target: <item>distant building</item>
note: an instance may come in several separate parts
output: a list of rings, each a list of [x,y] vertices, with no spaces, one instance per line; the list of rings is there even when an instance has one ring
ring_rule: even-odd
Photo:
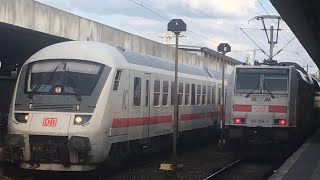
[[[179,49],[187,51],[191,53],[197,54],[197,55],[205,58],[212,62],[206,64],[209,66],[206,68],[218,71],[221,71],[221,62],[223,61],[222,54],[216,51],[206,47],[197,46],[179,45]],[[227,56],[226,66],[234,66],[239,64],[243,64],[242,62]]]

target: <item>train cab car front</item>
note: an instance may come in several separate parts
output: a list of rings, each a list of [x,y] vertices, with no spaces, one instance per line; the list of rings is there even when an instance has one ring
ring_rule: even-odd
[[[108,90],[103,88],[109,88],[105,84],[108,82],[112,68],[103,62],[104,57],[99,56],[98,60],[92,59],[88,57],[88,52],[79,50],[84,48],[80,41],[72,46],[62,43],[45,48],[30,58],[22,67],[17,82],[10,109],[8,124],[9,139],[8,144],[13,148],[11,154],[14,161],[18,162],[22,168],[41,170],[66,171],[82,171],[94,169],[97,163],[103,161],[107,153],[106,143],[103,140],[104,131],[101,120],[104,113],[97,113],[97,111],[105,108],[105,101]],[[106,47],[106,50],[112,47]],[[115,48],[113,51],[118,52]],[[98,136],[99,133],[103,135]]]

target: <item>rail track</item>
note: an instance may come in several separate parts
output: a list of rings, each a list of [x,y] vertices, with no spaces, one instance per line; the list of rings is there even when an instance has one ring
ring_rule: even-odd
[[[212,179],[216,176],[223,172],[228,170],[229,169],[233,167],[241,161],[242,160],[237,160],[232,163],[223,168],[212,174],[204,179],[202,180],[208,180]]]
[[[273,163],[269,162],[265,163],[257,162],[248,162],[244,160],[238,160],[212,174],[204,179],[205,180],[236,180],[264,180],[268,178],[274,171],[274,170],[278,168],[279,164],[280,163]]]

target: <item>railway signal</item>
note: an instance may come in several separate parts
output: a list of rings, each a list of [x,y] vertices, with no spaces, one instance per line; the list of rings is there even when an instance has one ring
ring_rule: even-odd
[[[187,27],[183,20],[179,19],[172,19],[168,24],[167,30],[172,32],[174,33],[176,37],[175,54],[175,76],[174,95],[174,109],[173,135],[173,153],[174,159],[176,156],[176,149],[178,130],[178,113],[179,115],[178,106],[178,96],[177,92],[178,80],[178,41],[180,33],[187,30]]]
[[[224,144],[225,142],[223,134],[224,132],[224,113],[225,95],[224,84],[225,68],[225,64],[226,58],[225,54],[229,52],[231,52],[231,46],[227,43],[223,43],[219,44],[219,45],[217,49],[218,51],[219,52],[223,54],[222,69],[222,79],[221,98],[221,108],[220,110],[221,114],[220,125],[221,133],[221,137],[219,141],[219,145],[222,145],[220,146],[221,148],[223,143]]]

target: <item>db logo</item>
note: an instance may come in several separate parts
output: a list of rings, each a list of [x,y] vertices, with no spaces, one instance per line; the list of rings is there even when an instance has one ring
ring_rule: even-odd
[[[46,126],[55,127],[57,122],[57,118],[45,118],[44,117],[42,126]]]

